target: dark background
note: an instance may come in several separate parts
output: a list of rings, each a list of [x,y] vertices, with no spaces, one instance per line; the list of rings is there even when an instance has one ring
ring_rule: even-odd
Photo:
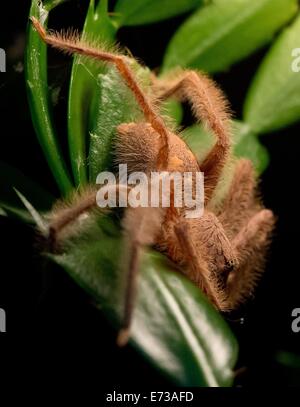
[[[93,306],[83,291],[60,269],[46,271],[40,265],[33,231],[15,221],[0,217],[1,246],[0,281],[0,305],[7,313],[7,332],[5,339],[15,345],[12,353],[26,371],[26,363],[20,363],[24,358],[37,373],[53,368],[61,376],[73,374],[95,380],[100,383],[137,385],[137,383],[153,387],[168,383],[129,348],[119,350],[115,345],[115,333]],[[291,331],[291,311],[300,305],[300,276],[298,240],[299,222],[298,217],[299,135],[300,125],[295,125],[279,132],[264,136],[261,140],[270,152],[271,162],[262,178],[261,186],[266,206],[272,209],[279,218],[266,273],[259,286],[255,299],[228,321],[240,342],[240,355],[238,367],[247,367],[236,379],[236,386],[286,385],[290,383],[287,372],[276,363],[275,356],[278,351],[284,350],[299,353],[300,336]],[[5,7],[0,5],[0,47],[7,51],[7,73],[0,73],[0,159],[14,165],[58,197],[56,187],[36,140],[26,99],[24,75],[22,66],[29,1],[11,1]],[[121,43],[153,69],[160,66],[166,45],[172,34],[186,17],[186,15],[160,23],[147,26],[121,29],[118,36]],[[233,67],[230,71],[215,77],[227,94],[237,118],[241,117],[241,109],[248,86],[266,49],[264,49]],[[66,134],[65,112],[71,59],[50,51],[49,64],[49,75],[54,84],[62,86],[58,105],[55,109],[57,124],[61,138]],[[82,27],[88,1],[73,1],[59,7],[52,13],[49,24],[50,28]],[[0,341],[0,359],[4,352]]]

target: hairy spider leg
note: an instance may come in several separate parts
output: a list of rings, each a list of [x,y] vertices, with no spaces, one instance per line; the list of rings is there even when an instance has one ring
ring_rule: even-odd
[[[140,266],[142,252],[145,247],[154,245],[161,229],[161,225],[165,216],[165,211],[161,208],[144,208],[142,207],[134,208],[129,207],[126,211],[123,221],[123,227],[125,236],[127,239],[128,257],[125,281],[126,285],[125,292],[123,313],[122,322],[122,326],[117,339],[117,343],[119,346],[123,346],[127,344],[129,338],[136,296],[137,279]]]
[[[157,113],[153,105],[150,100],[145,94],[139,85],[132,71],[123,55],[103,51],[100,49],[90,46],[86,43],[79,40],[79,38],[74,38],[74,36],[61,33],[47,33],[43,26],[41,24],[35,17],[31,17],[32,23],[44,42],[62,51],[73,54],[73,53],[80,54],[87,57],[104,62],[113,64],[120,74],[124,81],[135,97],[146,119],[160,136],[161,140],[161,146],[157,160],[157,166],[159,170],[167,168],[169,152],[169,131],[161,117]]]
[[[91,211],[95,209],[102,211],[106,208],[100,208],[97,203],[96,199],[97,191],[95,188],[88,188],[78,194],[74,195],[74,199],[70,199],[70,203],[69,205],[64,202],[64,205],[58,204],[54,206],[49,223],[48,229],[49,231],[48,235],[48,239],[50,244],[50,249],[55,251],[60,235],[64,230],[65,228],[73,223],[83,214]],[[118,184],[111,187],[116,188],[118,193],[127,193],[131,188],[130,186],[126,186],[121,184]],[[105,186],[105,187],[107,191],[107,186]]]
[[[156,80],[160,95],[159,96],[164,99],[174,96],[183,101],[188,101],[191,105],[194,114],[198,121],[204,122],[215,135],[217,139],[215,144],[200,166],[202,172],[204,172],[205,180],[205,203],[207,204],[210,200],[218,183],[220,176],[229,156],[231,147],[230,118],[227,102],[222,92],[218,89],[213,81],[200,72],[192,71],[183,71],[176,75]]]
[[[254,170],[252,163],[246,159],[240,159],[236,164],[232,181],[225,199],[223,203],[218,217],[227,233],[230,239],[234,237],[255,212],[259,210],[261,206],[256,196],[256,182]]]
[[[117,342],[119,346],[124,346],[128,341],[130,334],[130,329],[136,296],[137,277],[140,266],[141,253],[144,247],[153,245],[160,230],[165,214],[164,208],[132,208],[128,207],[126,211],[122,223],[127,246],[128,260],[125,272],[125,288],[123,314],[121,322],[121,329],[118,335]],[[80,215],[96,209],[102,211],[105,209],[98,207],[96,199],[96,191],[91,189],[82,194],[83,195],[69,206],[60,208],[54,209],[49,224],[49,235],[48,239],[51,251],[56,251],[59,238],[64,229],[76,221]],[[132,188],[120,184],[116,186],[119,193],[128,193]],[[104,189],[107,190],[107,185]]]
[[[76,202],[72,206],[68,206],[52,210],[52,217],[49,223],[49,232],[48,236],[49,246],[50,251],[56,251],[58,241],[61,233],[66,227],[74,222],[84,213],[88,212],[97,207],[96,200],[96,191],[91,189],[86,191],[82,196],[81,199]]]
[[[204,292],[207,294],[208,298],[220,309],[222,309],[225,298],[225,292],[216,283],[216,279],[212,277],[211,272],[207,263],[199,251],[196,247],[189,225],[185,222],[181,223],[174,226],[174,231],[177,237],[179,243],[183,249],[186,261],[190,266],[188,277]]]
[[[231,242],[239,260],[239,264],[237,268],[232,271],[228,276],[227,286],[228,296],[228,305],[230,309],[236,308],[251,293],[256,285],[257,281],[263,270],[264,257],[265,252],[269,245],[270,235],[274,227],[275,219],[272,211],[264,209],[252,216],[252,217]]]

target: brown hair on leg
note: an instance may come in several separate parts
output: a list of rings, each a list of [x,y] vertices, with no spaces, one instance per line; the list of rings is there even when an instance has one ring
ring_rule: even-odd
[[[198,121],[202,121],[216,136],[216,143],[200,166],[205,176],[205,196],[206,204],[210,200],[218,182],[223,169],[230,155],[231,143],[230,116],[227,101],[220,89],[216,86],[214,82],[201,72],[191,71],[184,71],[161,80],[154,80],[154,89],[157,88],[159,97],[163,99],[173,96],[177,97],[180,101],[187,101],[191,103],[192,110]]]
[[[31,17],[32,23],[44,42],[67,53],[75,53],[107,63],[113,64],[117,69],[124,81],[135,97],[146,119],[161,137],[161,146],[157,161],[158,170],[166,168],[168,164],[169,144],[169,132],[166,126],[150,100],[145,94],[136,79],[124,56],[116,53],[104,51],[86,42],[81,41],[78,35],[70,33],[47,33],[41,24],[35,17]]]
[[[222,309],[226,298],[225,293],[213,275],[205,259],[201,254],[199,250],[196,251],[196,248],[193,240],[193,236],[187,223],[179,223],[174,227],[174,231],[182,250],[188,270],[187,273],[188,277],[200,288],[205,292],[212,302],[220,309]]]
[[[239,262],[239,267],[234,270],[229,274],[227,283],[228,295],[228,301],[231,308],[235,308],[251,295],[263,270],[263,265],[265,257],[266,251],[270,243],[270,236],[275,224],[275,219],[272,211],[264,209],[255,214],[249,221],[240,231],[232,241],[232,244],[238,256]]]
[[[59,201],[53,208],[49,215],[49,232],[48,239],[49,247],[50,251],[55,251],[57,247],[57,243],[61,233],[65,230],[66,227],[70,225],[74,222],[84,213],[88,212],[97,207],[96,198],[96,190],[93,188],[88,188],[82,192],[77,194],[72,198],[67,201]]]
[[[129,208],[127,209],[122,223],[127,246],[128,259],[125,261],[126,265],[124,304],[122,321],[121,322],[122,326],[117,339],[117,343],[120,347],[126,345],[130,336],[130,330],[134,308],[136,297],[137,280],[142,252],[144,247],[150,246],[155,244],[156,238],[159,234],[165,213],[164,209],[158,208],[145,208],[139,207],[137,208]]]
[[[234,175],[227,195],[224,201],[219,214],[218,217],[227,233],[230,238],[233,238],[254,214],[260,209],[260,205],[256,195],[256,182],[254,170],[252,163],[246,159],[240,159],[237,163],[234,171]]]

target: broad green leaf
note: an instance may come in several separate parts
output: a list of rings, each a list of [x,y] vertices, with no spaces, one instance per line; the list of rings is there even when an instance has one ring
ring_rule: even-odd
[[[179,126],[181,124],[183,117],[183,111],[182,104],[176,100],[174,99],[169,99],[162,103],[162,106],[161,110],[164,117],[169,118],[173,121],[174,124]]]
[[[247,56],[271,40],[274,34],[295,15],[297,8],[297,0],[214,0],[212,3],[197,11],[180,27],[171,40],[166,52],[163,67],[164,71],[177,66],[199,68],[210,73],[228,69],[231,65]]]
[[[111,168],[112,161],[113,145],[116,133],[116,128],[119,124],[124,123],[134,122],[143,118],[142,114],[132,93],[128,88],[114,67],[110,67],[106,73],[98,75],[98,96],[96,99],[95,111],[94,115],[91,119],[89,166],[90,172],[90,181],[94,183],[99,172],[107,170]],[[149,84],[150,72],[148,69],[139,66],[135,63],[131,66],[134,70],[139,82],[144,82],[146,86]]]
[[[97,86],[97,75],[101,72],[105,71],[104,65],[78,55],[74,56],[70,84],[68,110],[68,130],[70,155],[74,178],[77,185],[83,184],[87,182],[87,157],[86,146],[88,131],[88,116],[93,114],[92,104],[93,100],[98,94],[96,90]],[[88,10],[82,34],[82,42],[87,41],[95,38],[101,47],[101,43],[109,44],[114,41],[116,30],[110,20],[107,13],[107,0],[101,0],[95,9],[95,1],[91,0]]]
[[[293,72],[292,65],[295,58],[291,56],[294,49],[299,47],[300,29],[300,16],[298,16],[294,23],[283,31],[263,61],[251,85],[245,101],[244,112],[244,121],[248,123],[255,132],[259,133],[265,133],[273,131],[291,124],[299,120],[300,116],[300,72]]]
[[[116,19],[120,26],[130,26],[143,24],[147,24],[160,21],[192,10],[208,1],[206,0],[179,0],[173,1],[171,5],[169,0],[118,0],[114,11],[116,14]]]
[[[204,159],[213,145],[215,140],[212,134],[203,127],[205,126],[195,124],[185,129],[181,134],[181,136],[195,155],[200,164]]]
[[[143,255],[138,284],[138,295],[132,327],[130,343],[138,349],[149,361],[178,385],[213,386],[231,386],[233,378],[232,371],[236,362],[237,354],[237,343],[227,325],[219,314],[208,302],[201,291],[171,266],[163,256],[153,251],[148,251]],[[122,254],[122,242],[119,229],[109,217],[94,218],[92,225],[79,237],[74,238],[63,254],[52,256],[53,260],[64,268],[78,284],[87,290],[98,304],[100,308],[117,328],[119,325],[123,302],[124,273],[120,265]]]
[[[237,157],[244,157],[251,160],[258,173],[262,173],[267,168],[269,161],[269,156],[265,147],[261,145],[256,135],[250,131],[249,126],[241,122],[235,121],[233,123],[233,135],[234,155]],[[212,134],[206,130],[200,125],[195,125],[183,131],[183,137],[200,162],[201,163],[212,147],[215,141],[215,140]]]
[[[7,215],[11,215],[27,222],[31,222],[32,220],[24,206],[16,194],[15,189],[19,191],[29,199],[33,206],[34,206],[41,212],[50,210],[51,207],[55,199],[46,191],[34,182],[28,178],[18,170],[5,163],[0,161],[0,206]]]
[[[253,133],[247,124],[237,121],[235,121],[233,125],[234,143],[234,153],[236,157],[242,157],[247,158],[252,161],[254,167],[259,174],[263,173],[269,165],[269,154],[267,150],[260,142],[256,134]]]
[[[28,25],[27,42],[25,62],[25,74],[27,90],[31,115],[38,140],[41,146],[50,168],[62,194],[66,195],[72,189],[72,185],[64,160],[61,150],[58,143],[58,139],[52,118],[51,107],[47,82],[47,48],[29,21]],[[43,7],[42,1],[37,0],[32,0],[32,2],[29,15],[38,18],[46,27],[49,11],[51,7],[62,2],[48,2],[48,8]]]

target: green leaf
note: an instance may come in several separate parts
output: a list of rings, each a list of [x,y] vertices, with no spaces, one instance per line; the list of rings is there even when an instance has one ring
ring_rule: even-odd
[[[47,50],[46,46],[37,33],[29,21],[28,25],[27,42],[25,62],[25,76],[30,109],[33,122],[37,137],[55,179],[61,191],[64,195],[71,191],[72,186],[60,147],[59,147],[57,135],[54,126],[51,111],[51,106],[47,81]],[[48,10],[54,5],[63,2],[48,2],[48,9],[44,8],[42,2],[38,0],[32,0],[32,3],[29,15],[41,20],[45,26],[48,18]]]
[[[234,155],[239,158],[242,157],[247,158],[252,161],[254,167],[259,174],[264,172],[268,166],[270,161],[269,154],[267,150],[260,142],[258,138],[251,130],[247,124],[238,121],[234,121],[233,131],[234,137]]]
[[[78,55],[74,56],[70,84],[68,110],[68,128],[70,156],[71,160],[74,178],[77,185],[84,184],[87,182],[87,157],[86,148],[87,136],[89,131],[88,124],[89,115],[93,115],[93,110],[91,107],[93,104],[93,99],[98,95],[97,90],[97,74],[106,70],[104,65]],[[88,10],[82,34],[82,40],[84,41],[95,38],[99,44],[103,43],[107,44],[113,42],[115,38],[116,30],[109,18],[107,12],[107,0],[100,0],[96,8],[93,0],[91,0]]]
[[[116,19],[120,26],[129,26],[145,24],[156,22],[173,17],[180,14],[190,11],[206,2],[208,0],[179,0],[173,1],[171,5],[169,0],[118,0],[118,1],[115,7]]]
[[[168,99],[162,103],[162,108],[161,110],[164,117],[169,118],[173,121],[174,124],[178,126],[181,124],[183,117],[183,108],[181,103],[174,99]]]
[[[138,349],[149,361],[178,385],[213,386],[231,386],[233,378],[232,370],[236,362],[237,354],[237,343],[227,325],[217,311],[210,305],[201,291],[183,276],[174,270],[170,263],[167,263],[163,256],[153,251],[148,251],[143,255],[138,284],[138,295],[132,327],[130,343]],[[64,254],[52,256],[53,260],[64,268],[78,284],[89,292],[105,314],[115,326],[119,326],[123,304],[124,270],[120,267],[122,255],[122,241],[118,227],[114,223],[110,217],[93,218],[93,224],[80,236],[75,237]]]
[[[107,73],[98,75],[98,97],[96,98],[95,113],[91,119],[90,148],[89,160],[90,176],[90,182],[94,183],[99,172],[111,169],[113,144],[116,133],[116,128],[119,124],[133,122],[143,117],[139,107],[132,93],[128,88],[114,67],[109,67]],[[150,71],[146,68],[142,68],[133,61],[132,67],[139,82],[145,83],[145,88],[149,85],[150,75]]]
[[[184,130],[181,134],[181,136],[195,155],[200,164],[204,159],[214,144],[214,136],[208,131],[203,127],[205,126],[195,124],[195,125],[189,127]]]
[[[11,215],[20,219],[26,222],[32,222],[32,218],[29,215],[27,210],[25,210],[14,189],[16,189],[26,196],[37,209],[42,212],[50,210],[51,207],[55,199],[46,191],[34,182],[28,178],[18,170],[5,163],[0,160],[0,206],[7,215]]]
[[[233,135],[234,155],[237,157],[244,157],[251,160],[258,173],[262,173],[267,167],[269,163],[269,154],[265,147],[261,145],[256,135],[252,132],[250,130],[249,126],[244,123],[237,121],[233,121]],[[200,162],[201,163],[212,147],[215,141],[213,135],[200,125],[195,125],[186,129],[183,133],[183,137]]]
[[[57,6],[65,2],[69,1],[71,0],[46,0],[44,3],[44,7],[48,12],[55,8]]]
[[[199,68],[210,73],[228,69],[231,65],[247,56],[271,40],[276,31],[293,17],[297,10],[297,0],[215,0],[210,4],[197,11],[180,27],[171,40],[166,52],[163,67],[164,71],[177,66]]]
[[[300,17],[299,15],[292,25],[284,30],[272,47],[263,61],[251,85],[245,101],[244,112],[244,121],[248,123],[254,131],[260,134],[270,132],[282,128],[299,120],[300,114],[300,73],[294,72],[292,68],[293,59],[292,52],[294,49],[299,47],[300,29]]]

